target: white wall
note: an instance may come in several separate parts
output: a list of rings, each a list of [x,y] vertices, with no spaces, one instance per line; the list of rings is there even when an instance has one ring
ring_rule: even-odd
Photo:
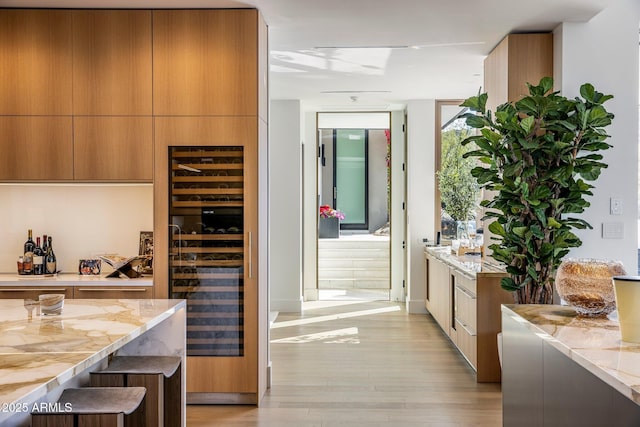
[[[313,301],[318,299],[317,282],[317,196],[318,192],[317,179],[318,158],[317,153],[317,143],[316,112],[305,112],[303,118],[304,123],[303,146],[303,206],[302,210],[303,218],[303,296],[305,301]]]
[[[3,249],[0,253],[0,273],[15,273],[17,257],[23,252],[23,244],[27,237],[27,229],[33,229],[34,236],[51,235],[59,269],[65,272],[78,272],[78,259],[91,258],[103,253],[117,253],[127,256],[138,255],[139,243],[139,231],[153,231],[153,187],[149,185],[95,185],[75,184],[24,184],[0,185],[0,240],[3,244]],[[111,271],[108,267],[103,266],[103,271]]]
[[[270,114],[269,179],[269,236],[269,274],[271,311],[296,312],[301,311],[302,295],[302,195],[301,180],[302,176],[301,153],[301,121],[300,102],[296,100],[273,100],[271,104]]]
[[[638,31],[640,23],[640,3],[636,0],[621,0],[612,4],[587,23],[565,23],[555,31],[556,44],[561,62],[555,64],[555,80],[563,95],[571,98],[579,95],[579,86],[586,82],[592,83],[598,91],[608,94],[612,94],[616,97],[604,105],[616,116],[608,131],[611,137],[608,141],[614,147],[604,152],[604,160],[609,166],[595,183],[594,196],[590,198],[591,206],[582,217],[593,226],[593,230],[579,231],[578,236],[583,240],[583,245],[573,250],[568,256],[613,259],[622,261],[628,273],[633,275],[637,271],[638,141]],[[602,223],[621,223],[624,228],[624,239],[602,239]],[[610,198],[620,198],[623,203],[623,215],[610,215]]]
[[[435,165],[434,159],[435,147],[435,100],[417,100],[408,102],[407,109],[408,138],[407,157],[407,167],[408,181],[407,185],[408,269],[409,274],[408,285],[407,310],[411,313],[419,313],[426,312],[425,303],[426,294],[425,283],[426,283],[423,238],[435,239],[434,233]]]

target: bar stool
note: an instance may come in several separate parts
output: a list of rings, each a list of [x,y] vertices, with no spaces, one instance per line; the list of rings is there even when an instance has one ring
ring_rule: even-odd
[[[48,404],[45,411],[31,413],[32,427],[112,427],[117,426],[134,427],[147,426],[144,412],[145,408],[144,404],[146,391],[143,387],[120,388],[104,387],[96,387],[94,388],[75,388],[65,389],[56,404]]]
[[[118,356],[113,358],[105,370],[90,373],[90,386],[105,387],[143,387],[147,388],[146,407],[147,426],[156,426],[177,427],[181,426],[183,410],[181,366],[182,357],[170,356]]]

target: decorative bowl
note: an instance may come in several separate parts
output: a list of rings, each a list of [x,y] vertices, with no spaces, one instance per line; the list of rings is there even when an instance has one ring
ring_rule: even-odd
[[[613,311],[616,307],[612,276],[626,275],[622,262],[617,261],[593,259],[566,259],[561,263],[556,274],[555,283],[558,294],[566,303],[574,308],[580,316],[595,317],[605,316]]]

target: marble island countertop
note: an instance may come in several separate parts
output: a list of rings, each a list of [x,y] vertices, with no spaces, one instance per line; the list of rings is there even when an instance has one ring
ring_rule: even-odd
[[[425,247],[425,253],[432,255],[460,271],[473,280],[478,273],[499,274],[501,275],[505,273],[499,268],[497,264],[492,263],[479,255],[455,255],[451,253],[451,246],[437,246],[433,247]]]
[[[636,403],[640,406],[640,343],[629,343],[621,341],[619,326],[615,312],[604,318],[591,318],[579,317],[572,307],[553,305],[502,305],[503,314],[511,317],[581,366]]]
[[[178,337],[179,345],[171,344],[169,337],[166,342],[152,341],[147,335],[143,335],[180,311],[184,312],[186,305],[185,300],[159,300],[69,299],[65,300],[62,314],[53,316],[37,315],[35,309],[30,320],[23,300],[6,299],[0,301],[0,405],[7,410],[0,411],[0,425],[17,412],[27,412],[33,404],[61,385],[71,380],[77,375],[106,359],[110,354],[137,340],[144,338],[147,346],[153,346],[152,350],[169,354],[180,354],[184,349],[184,337]],[[178,328],[183,335],[184,326]]]
[[[153,276],[144,276],[132,279],[126,277],[112,278],[101,275],[82,275],[75,273],[59,273],[53,276],[44,276],[22,275],[7,273],[0,273],[0,286],[80,286],[85,285],[116,286],[120,285],[131,286],[153,286]]]

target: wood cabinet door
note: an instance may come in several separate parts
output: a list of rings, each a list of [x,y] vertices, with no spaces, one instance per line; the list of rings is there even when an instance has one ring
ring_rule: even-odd
[[[179,115],[254,116],[258,114],[258,12],[251,9],[212,10],[153,10],[153,91],[154,115]]]
[[[113,286],[109,285],[100,287],[94,286],[77,286],[74,290],[74,299],[146,299],[153,298],[153,288],[149,286]]]
[[[0,17],[0,115],[70,115],[72,111],[72,55],[71,12],[63,10],[25,9],[1,9]]]
[[[151,117],[74,117],[74,179],[79,180],[92,180],[103,181],[107,180],[126,181],[152,181],[153,177],[153,126]]]
[[[152,71],[151,10],[73,10],[72,14],[73,20],[73,114],[78,115],[152,115]]]
[[[44,286],[0,286],[0,299],[29,299],[38,300],[40,294],[64,294],[66,298],[73,298],[73,288],[69,286],[52,286],[48,287]]]
[[[0,118],[0,154],[0,180],[8,181],[49,180],[72,180],[73,174],[72,117],[62,117],[32,116],[6,116]]]

